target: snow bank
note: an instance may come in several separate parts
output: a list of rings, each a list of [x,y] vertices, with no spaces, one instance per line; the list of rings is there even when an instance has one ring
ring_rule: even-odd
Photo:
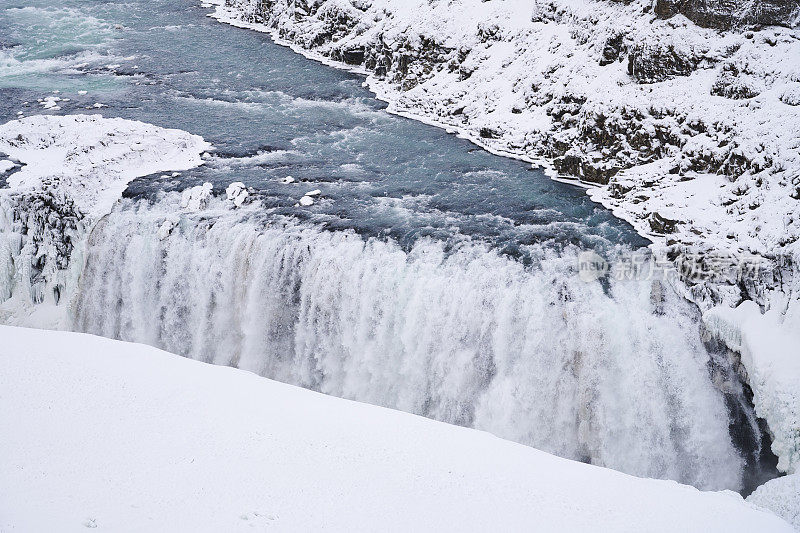
[[[32,531],[79,531],[96,527],[116,531],[222,531],[274,527],[285,530],[476,530],[499,529],[669,531],[792,531],[788,524],[730,492],[706,493],[673,482],[649,480],[559,458],[481,433],[378,407],[341,400],[260,378],[248,372],[191,361],[148,347],[72,333],[37,331],[0,326],[0,427],[8,428],[0,442],[0,529]]]
[[[768,481],[768,482],[761,486],[748,497],[747,501],[772,511],[800,530],[800,473]]]
[[[703,319],[711,332],[720,339],[731,349],[741,354],[742,362],[746,369],[748,382],[753,390],[756,413],[767,421],[773,439],[772,450],[779,459],[778,468],[784,472],[795,473],[800,465],[800,307],[796,300],[789,304],[788,309],[784,312],[776,308],[762,314],[757,304],[751,301],[745,301],[736,308],[716,307],[704,313]]]
[[[0,188],[0,321],[8,323],[23,320],[28,324],[44,327],[64,327],[64,308],[56,305],[71,292],[82,268],[82,244],[94,224],[110,210],[130,182],[135,178],[167,170],[185,170],[202,164],[201,153],[211,147],[201,137],[184,132],[117,118],[108,119],[98,115],[77,115],[63,116],[41,115],[11,121],[0,126],[0,151],[21,164],[21,169],[7,176],[5,188]]]
[[[75,115],[63,116],[39,115],[9,122],[0,126],[0,150],[24,164],[23,168],[9,177],[8,182],[11,192],[20,193],[46,190],[70,199],[82,214],[96,219],[108,212],[130,182],[135,178],[166,170],[186,170],[202,164],[200,154],[211,147],[200,137],[180,130],[166,129],[136,121],[114,118],[108,119],[98,115]]]

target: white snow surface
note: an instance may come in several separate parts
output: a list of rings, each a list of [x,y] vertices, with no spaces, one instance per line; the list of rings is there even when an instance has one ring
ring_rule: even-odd
[[[149,347],[74,333],[42,331],[0,326],[0,427],[6,428],[0,443],[0,528],[4,531],[84,531],[89,527],[115,531],[224,531],[273,529],[284,530],[410,530],[711,531],[791,531],[789,524],[731,492],[704,492],[673,482],[644,479],[560,458],[482,433],[383,408],[343,400],[261,378],[244,371],[197,362]]]
[[[247,199],[249,193],[245,185],[241,182],[232,182],[226,189],[226,193],[227,199],[233,203],[235,207],[241,207]]]
[[[8,122],[0,126],[0,151],[23,163],[23,168],[9,177],[8,182],[11,192],[20,193],[48,190],[59,196],[70,198],[83,215],[96,219],[109,212],[130,181],[138,177],[168,170],[187,170],[202,164],[200,154],[211,146],[199,136],[175,129],[166,129],[141,122],[115,118],[104,118],[99,115],[72,115],[64,116],[38,115]]]
[[[787,521],[800,531],[800,473],[771,480],[759,487],[748,497],[747,501],[770,510]]]
[[[213,193],[213,186],[210,182],[206,182],[201,185],[196,186],[183,190],[180,207],[188,211],[199,211],[205,209]]]
[[[709,329],[731,349],[741,354],[742,362],[747,370],[747,377],[754,394],[753,402],[758,415],[766,420],[773,438],[772,450],[779,459],[778,469],[784,472],[794,473],[800,471],[800,307],[795,299],[785,311],[775,308],[762,314],[758,305],[751,301],[745,301],[736,308],[717,307],[704,312],[703,319]]]
[[[10,170],[16,166],[16,165],[13,161],[7,160],[0,160],[0,174],[2,174]]]

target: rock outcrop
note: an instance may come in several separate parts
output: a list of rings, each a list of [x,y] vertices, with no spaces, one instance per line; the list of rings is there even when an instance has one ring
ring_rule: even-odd
[[[795,0],[655,0],[655,12],[659,17],[668,18],[680,13],[701,27],[726,30],[757,26],[776,26],[797,27],[800,22],[800,2]]]

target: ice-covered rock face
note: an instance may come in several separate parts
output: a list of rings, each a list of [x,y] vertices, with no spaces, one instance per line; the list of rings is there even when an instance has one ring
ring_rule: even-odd
[[[130,181],[138,177],[166,170],[182,170],[197,166],[201,161],[199,154],[209,147],[201,138],[181,131],[164,129],[139,122],[82,115],[66,116],[34,116],[0,125],[0,150],[22,164],[22,168],[8,177],[6,188],[0,189],[0,316],[4,322],[14,323],[21,318],[34,325],[53,326],[63,320],[65,311],[52,311],[75,287],[82,265],[83,242],[95,222],[108,213]],[[53,312],[40,322],[27,316],[33,310],[33,305]]]
[[[795,27],[800,23],[800,3],[796,0],[760,0],[756,2],[749,0],[655,0],[655,12],[659,17],[668,18],[680,13],[700,26],[726,30],[739,27],[776,25],[780,26]]]

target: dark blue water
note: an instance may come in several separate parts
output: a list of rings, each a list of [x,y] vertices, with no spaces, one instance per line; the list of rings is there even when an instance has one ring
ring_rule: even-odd
[[[325,67],[271,42],[267,35],[217,23],[196,0],[157,0],[118,2],[37,0],[32,2],[4,2],[0,25],[0,121],[37,113],[97,113],[178,128],[203,136],[218,148],[206,166],[178,177],[149,176],[131,184],[126,197],[152,197],[160,190],[178,190],[210,180],[219,192],[234,180],[258,189],[265,216],[288,215],[331,229],[351,228],[370,236],[390,236],[407,245],[422,237],[486,240],[513,253],[519,245],[547,241],[593,247],[624,243],[636,247],[647,243],[628,226],[588,199],[582,189],[553,181],[526,163],[495,156],[437,128],[392,115],[362,85],[362,76]],[[319,188],[324,199],[308,209],[293,207],[305,192]],[[51,95],[61,98],[59,110],[46,110],[37,100]],[[298,180],[293,185],[279,182],[289,174]]]

